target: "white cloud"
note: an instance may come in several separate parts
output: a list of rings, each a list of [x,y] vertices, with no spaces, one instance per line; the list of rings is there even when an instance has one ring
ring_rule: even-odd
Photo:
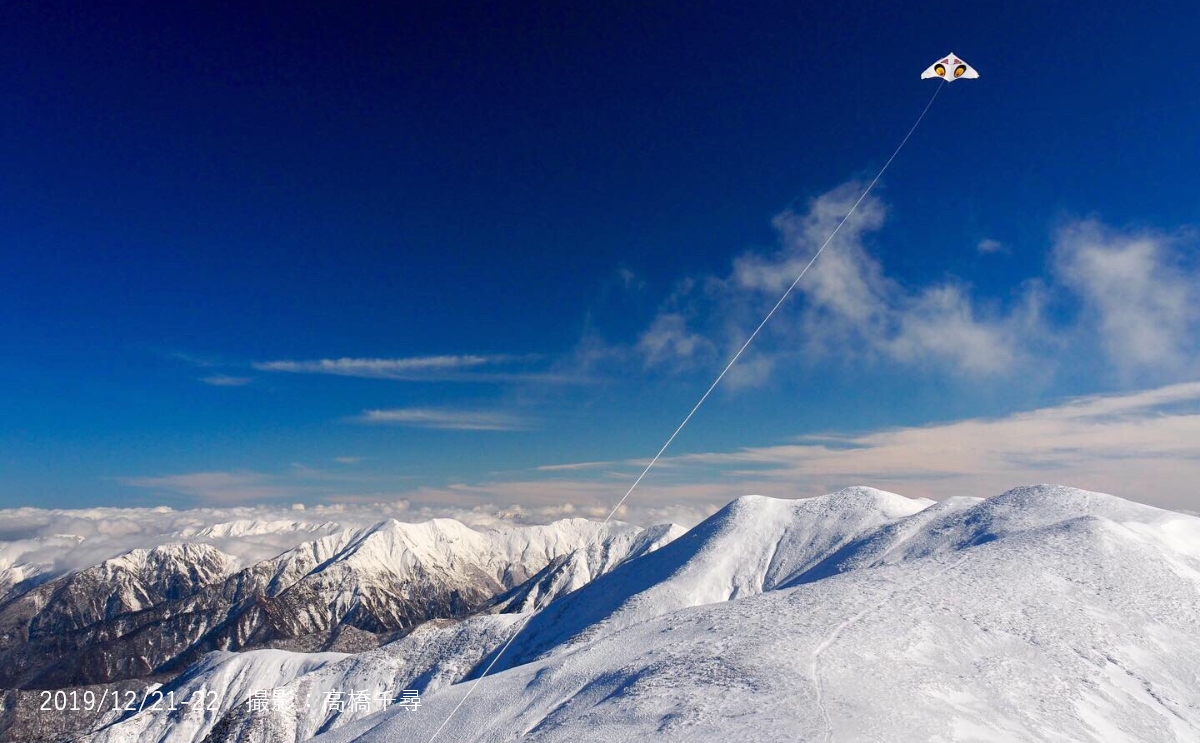
[[[400,408],[398,409],[368,410],[356,419],[360,422],[378,424],[395,424],[426,428],[479,431],[508,431],[527,430],[529,424],[519,417],[511,414],[497,411],[473,410],[456,410],[421,408]]]
[[[832,358],[860,362],[884,362],[974,378],[1026,376],[1031,365],[1043,379],[1082,360],[1088,366],[1116,369],[1106,377],[1128,383],[1136,377],[1159,382],[1188,378],[1200,370],[1200,269],[1188,253],[1190,233],[1173,236],[1137,230],[1115,230],[1092,220],[1074,221],[1053,235],[1049,273],[1029,279],[990,298],[982,297],[971,284],[948,276],[910,287],[890,277],[870,249],[870,238],[883,227],[887,211],[881,199],[869,195],[820,256],[728,379],[731,385],[760,383],[768,379],[780,360]],[[806,265],[857,199],[862,185],[848,182],[815,199],[801,212],[787,210],[774,219],[780,247],[772,253],[749,252],[736,258],[728,275],[686,280],[665,300],[635,346],[646,365],[681,372],[705,361],[712,368],[729,357]],[[986,238],[975,247],[984,253],[1007,250],[1000,242]]]
[[[897,329],[887,342],[887,353],[895,359],[911,364],[944,364],[974,375],[1000,373],[1012,368],[1018,357],[1018,343],[1014,335],[1015,323],[1008,321],[981,321],[965,287],[953,284],[944,284],[931,288],[908,300],[906,309],[896,317]]]
[[[1080,397],[1052,406],[995,418],[975,418],[934,425],[805,438],[781,445],[679,455],[663,459],[631,497],[617,518],[644,525],[669,521],[691,526],[734,497],[750,493],[784,497],[814,496],[852,484],[868,484],[912,496],[939,498],[957,495],[991,496],[1025,483],[1056,482],[1113,494],[1163,507],[1196,512],[1200,505],[1200,380],[1121,394]],[[544,522],[563,517],[604,518],[644,465],[646,460],[552,464],[510,479],[337,496],[296,509],[296,490],[277,485],[279,479],[256,473],[216,472],[125,479],[130,485],[214,500],[269,497],[277,503],[257,506],[221,506],[181,510],[169,508],[100,508],[73,510],[25,508],[0,510],[0,569],[15,563],[41,564],[56,570],[83,567],[131,549],[191,539],[205,527],[234,521],[287,522],[293,526],[256,536],[206,539],[216,547],[245,561],[260,560],[324,532],[365,526],[389,517],[412,522],[447,516],[475,526]]]
[[[645,288],[645,281],[633,271],[625,267],[618,268],[618,278],[623,288],[629,291],[639,291]]]
[[[494,383],[585,384],[593,380],[579,374],[555,369],[531,368],[531,364],[541,359],[539,355],[485,354],[464,354],[390,358],[350,358],[299,360],[281,360],[254,362],[251,366],[258,371],[299,374],[322,375],[401,381]]]
[[[866,236],[881,229],[887,212],[881,200],[869,197],[863,200],[854,214],[831,242],[798,287],[813,307],[830,316],[860,329],[877,328],[883,321],[882,313],[887,309],[888,297],[898,291],[898,287],[884,275],[881,265],[869,256],[865,244]],[[735,263],[733,277],[739,286],[777,296],[792,282],[853,206],[862,190],[862,184],[851,182],[838,187],[812,201],[805,215],[785,210],[773,222],[781,240],[781,250],[769,258],[752,255],[744,256]]]
[[[491,526],[506,523],[546,523],[556,519],[573,517],[600,520],[605,519],[633,479],[622,480],[627,473],[608,472],[600,479],[591,480],[566,478],[495,480],[478,483],[452,483],[440,486],[430,485],[395,493],[346,496],[335,500],[356,508],[379,502],[402,500],[409,505],[403,521],[419,521],[437,517],[453,518],[473,526]],[[678,488],[660,485],[637,491],[639,496],[624,505],[614,518],[643,526],[670,522],[690,527],[715,512],[732,498],[746,493],[741,491],[729,496],[728,483],[715,488],[689,484]],[[716,494],[708,499],[705,494]]]
[[[357,512],[340,507],[318,506],[301,514],[289,505],[273,506],[232,506],[178,510],[166,507],[65,509],[20,508],[0,510],[0,521],[6,525],[0,546],[0,562],[39,564],[52,572],[81,568],[137,548],[147,548],[184,541],[204,541],[239,559],[245,564],[270,557],[303,542],[350,527],[367,525],[386,517],[386,510],[364,508]],[[277,528],[261,533],[244,533],[231,537],[207,537],[197,534],[208,527],[232,522],[261,523],[274,522]]]
[[[205,377],[199,379],[199,381],[212,386],[225,387],[235,387],[248,385],[252,380],[248,377],[244,377],[225,375],[213,375]]]
[[[1123,371],[1156,370],[1171,372],[1197,368],[1197,325],[1200,321],[1200,272],[1193,266],[1189,268],[1178,254],[1180,239],[1147,232],[1119,232],[1091,220],[1071,224],[1058,232],[1054,247],[1054,267],[1061,282],[1079,295],[1095,331],[1110,360]]]
[[[1082,397],[1051,406],[996,418],[974,418],[932,425],[805,437],[789,444],[669,456],[661,459],[627,502],[636,514],[645,508],[668,507],[714,508],[738,496],[752,493],[780,497],[811,497],[856,484],[871,485],[906,495],[940,499],[956,495],[993,496],[1023,484],[1052,482],[1090,489],[1185,512],[1200,508],[1200,381],[1119,394]],[[536,468],[554,477],[544,479],[532,477],[417,489],[404,495],[414,500],[445,503],[508,502],[545,506],[565,502],[575,503],[580,512],[606,514],[648,462],[642,461],[563,463]]]
[[[613,463],[608,461],[597,461],[595,462],[585,462],[569,463],[553,465],[543,465],[536,468],[537,471],[548,472],[565,471],[593,469],[612,466]]]
[[[989,238],[986,238],[979,241],[976,246],[977,251],[981,254],[1007,253],[1008,249],[1003,243],[997,240]]]
[[[680,313],[668,312],[658,315],[647,330],[639,338],[637,347],[648,366],[660,365],[668,362],[675,365],[689,365],[699,358],[708,358],[715,350],[712,343],[701,335],[689,331],[684,317]]]
[[[718,467],[723,475],[745,487],[757,487],[773,495],[797,490],[809,496],[844,484],[865,483],[913,496],[940,498],[956,495],[988,496],[1024,483],[1055,482],[1109,493],[1170,508],[1196,509],[1200,498],[1200,381],[1123,394],[1085,397],[1049,407],[993,419],[970,419],[930,426],[893,429],[853,435],[832,435],[785,445],[674,457],[673,464]]]
[[[447,372],[511,363],[516,357],[505,355],[439,355],[433,356],[398,358],[350,358],[303,360],[282,360],[262,362],[255,362],[252,366],[259,371],[331,375],[387,379],[416,379]]]
[[[915,291],[907,289],[886,274],[881,263],[869,254],[867,238],[883,226],[887,210],[878,198],[868,196],[796,287],[796,293],[763,331],[776,342],[760,341],[747,358],[731,371],[730,384],[755,384],[769,378],[778,357],[803,352],[810,358],[824,356],[881,359],[978,376],[1008,372],[1022,355],[1017,336],[1026,319],[1019,311],[983,310],[972,296],[968,285],[946,279]],[[736,258],[729,276],[694,283],[705,295],[690,297],[691,318],[697,329],[690,329],[677,307],[687,303],[679,296],[689,291],[686,283],[670,298],[639,341],[638,349],[649,364],[663,365],[671,357],[686,361],[698,356],[705,337],[722,338],[726,357],[738,348],[768,310],[805,267],[859,197],[863,185],[849,182],[813,200],[805,212],[785,211],[774,219],[781,246],[774,254],[748,253]]]

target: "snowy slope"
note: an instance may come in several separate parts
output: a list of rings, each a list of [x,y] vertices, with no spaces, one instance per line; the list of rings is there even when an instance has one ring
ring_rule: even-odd
[[[375,650],[355,655],[278,686],[287,697],[306,701],[291,707],[252,712],[244,702],[215,725],[208,740],[226,743],[289,743],[308,740],[321,732],[338,728],[376,713],[386,706],[382,699],[395,699],[406,689],[419,689],[423,693],[431,693],[458,681],[480,663],[486,654],[506,640],[521,616],[484,614],[458,622],[430,622],[400,640]],[[351,692],[365,693],[370,702],[367,710],[357,710],[351,704],[339,709],[327,703],[339,694],[344,701]],[[172,736],[172,743],[199,743],[201,736],[187,737],[187,731],[180,731]],[[99,738],[93,743],[105,743],[105,739]],[[140,738],[137,743],[154,738]]]
[[[492,611],[521,612],[545,605],[580,588],[623,563],[650,553],[668,544],[687,532],[684,528],[674,524],[661,524],[638,531],[625,531],[603,541],[593,541],[551,562],[537,576],[493,601]]]
[[[640,560],[631,561],[579,591],[556,602],[531,620],[499,666],[506,667],[524,662],[562,643],[613,631],[680,608],[724,601],[757,594],[801,579],[806,572],[818,569],[840,550],[890,524],[928,508],[933,502],[858,486],[816,498],[792,500],[747,496],[737,499],[672,543]]]
[[[94,743],[132,743],[136,741],[179,741],[202,740],[214,723],[234,706],[249,698],[253,692],[283,686],[293,679],[315,671],[345,658],[345,654],[331,653],[302,654],[276,650],[261,650],[244,653],[213,652],[170,684],[161,688],[163,694],[173,691],[174,711],[167,711],[170,702],[161,703],[161,712],[147,709],[127,717],[89,739]]]
[[[743,501],[670,546],[625,565],[556,603],[545,613],[566,621],[569,602],[598,622],[583,636],[535,620],[530,623],[560,642],[526,640],[528,649],[545,649],[543,657],[483,679],[439,739],[447,741],[689,741],[1091,741],[1143,743],[1200,739],[1200,519],[1054,485],[1019,489],[986,501],[960,499],[903,514],[904,504],[868,491],[855,496],[865,507],[826,498],[824,513],[807,513],[802,505]],[[322,743],[427,741],[472,684],[468,681],[426,696],[419,711],[391,709],[320,736]],[[821,524],[812,546],[787,534],[806,524]],[[600,595],[641,579],[614,601]],[[767,524],[766,512],[791,527]]]

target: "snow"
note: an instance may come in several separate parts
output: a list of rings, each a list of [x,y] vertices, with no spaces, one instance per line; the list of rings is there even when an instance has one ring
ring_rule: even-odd
[[[799,580],[807,571],[818,570],[843,547],[885,525],[928,508],[933,502],[859,487],[812,499],[786,500],[750,495],[737,499],[681,537],[642,559],[626,563],[582,590],[553,603],[532,620],[501,664],[503,668],[532,659],[543,651],[578,636],[585,638],[601,632],[610,632],[680,608],[720,602],[760,593]]]
[[[598,542],[592,541],[553,561],[529,582],[499,599],[495,605],[507,611],[529,611],[549,603],[580,588],[624,562],[642,556],[670,543],[686,532],[683,528],[674,524],[663,524],[640,531],[625,531]]]
[[[332,694],[364,691],[372,701],[380,692],[393,699],[406,689],[420,688],[426,695],[459,681],[493,649],[503,642],[521,617],[516,615],[482,615],[460,622],[429,622],[405,638],[378,649],[353,656],[277,686],[291,696],[308,702],[289,709],[274,709],[255,714],[242,707],[233,714],[224,729],[224,740],[245,743],[273,743],[308,740],[320,732],[335,729],[380,711],[384,706],[375,703],[365,712],[349,707],[337,711],[323,703]],[[197,731],[189,741],[199,742],[202,738]]]
[[[283,533],[311,534],[330,533],[343,530],[341,526],[333,522],[311,523],[302,521],[282,520],[238,519],[201,528],[186,528],[175,532],[176,537],[213,540]]]
[[[1200,520],[1099,494],[1041,485],[983,501],[961,499],[944,504],[908,503],[877,491],[854,491],[794,503],[742,498],[673,544],[617,568],[536,615],[522,633],[520,655],[534,658],[479,681],[457,684],[426,695],[419,711],[392,709],[343,726],[316,739],[324,743],[426,741],[470,688],[475,690],[438,740],[477,741],[705,741],[1194,741],[1200,739],[1200,564],[1193,541]]]
[[[140,741],[202,741],[215,722],[236,705],[248,699],[252,692],[271,689],[345,658],[345,654],[333,653],[300,654],[277,650],[260,650],[243,653],[215,652],[209,654],[186,673],[160,690],[165,694],[173,691],[176,701],[206,700],[201,704],[177,704],[175,711],[153,711],[148,709],[125,719],[89,738],[90,743],[134,743]],[[211,697],[207,690],[216,691]]]

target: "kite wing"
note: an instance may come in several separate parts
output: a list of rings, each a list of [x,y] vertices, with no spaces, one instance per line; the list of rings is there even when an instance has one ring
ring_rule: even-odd
[[[921,75],[921,79],[939,78],[951,83],[957,79],[974,79],[979,77],[979,73],[972,67],[952,52],[928,67]]]

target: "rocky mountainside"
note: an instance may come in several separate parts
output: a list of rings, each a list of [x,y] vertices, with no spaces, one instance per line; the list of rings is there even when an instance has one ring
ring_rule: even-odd
[[[388,520],[366,529],[345,531],[301,544],[276,557],[231,572],[232,561],[210,545],[198,544],[169,545],[130,553],[38,586],[0,606],[0,688],[55,688],[133,679],[167,680],[208,651],[272,647],[307,651],[368,648],[404,633],[430,618],[467,616],[575,550],[638,532],[635,527],[573,519],[548,525],[477,531],[451,520],[439,519],[418,525]]]
[[[183,598],[206,586],[226,577],[235,563],[231,557],[206,544],[179,544],[157,547],[151,550],[137,549],[120,556],[38,586],[9,601],[0,612],[0,652],[42,636],[72,632],[165,602]]]

